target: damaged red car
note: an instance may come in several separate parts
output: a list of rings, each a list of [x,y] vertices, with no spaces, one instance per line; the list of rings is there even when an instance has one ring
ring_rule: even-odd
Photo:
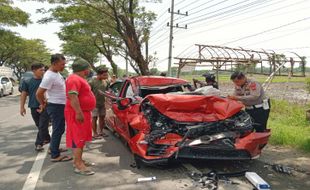
[[[253,123],[250,116],[244,110],[244,106],[239,102],[218,96],[208,96],[197,93],[191,92],[191,85],[186,81],[181,79],[165,77],[153,77],[140,76],[138,77],[133,77],[118,81],[111,85],[110,89],[104,93],[106,97],[106,124],[109,129],[119,134],[128,144],[136,160],[148,164],[161,164],[176,159],[205,159],[228,160],[241,160],[257,158],[268,141],[270,135],[270,131],[263,132],[259,133],[254,131]]]

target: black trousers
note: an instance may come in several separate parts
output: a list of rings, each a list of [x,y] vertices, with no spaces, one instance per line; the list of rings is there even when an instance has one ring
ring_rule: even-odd
[[[37,137],[36,138],[35,145],[43,145],[44,141],[50,141],[50,137],[48,129],[49,123],[49,117],[46,110],[45,110],[41,113],[37,112],[37,109],[39,108],[31,108],[31,113],[33,120],[34,121],[36,126],[38,129]]]
[[[269,103],[269,109],[267,110],[262,109],[264,108],[260,108],[246,109],[246,111],[252,118],[254,123],[254,127],[257,133],[258,132],[264,132],[266,130],[267,126],[267,122],[269,117],[270,109],[270,101]]]

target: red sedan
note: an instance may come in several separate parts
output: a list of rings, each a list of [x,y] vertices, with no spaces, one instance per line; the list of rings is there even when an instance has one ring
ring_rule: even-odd
[[[244,106],[239,102],[222,97],[216,96],[209,96],[188,92],[191,87],[187,81],[181,79],[165,77],[144,77],[132,77],[122,81],[118,81],[111,85],[109,91],[105,92],[106,97],[106,122],[109,129],[119,134],[128,144],[137,161],[141,161],[146,164],[154,164],[165,163],[170,160],[183,158],[198,159],[236,160],[253,159],[258,157],[261,153],[262,148],[266,145],[271,134],[269,130],[261,133],[255,132],[253,126],[250,116],[243,110]]]

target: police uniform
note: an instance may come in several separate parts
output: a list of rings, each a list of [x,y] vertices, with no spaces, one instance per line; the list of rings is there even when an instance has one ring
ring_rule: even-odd
[[[248,79],[247,79],[245,84],[242,86],[237,86],[236,85],[234,94],[240,102],[241,101],[246,107],[246,112],[253,118],[255,125],[254,124],[255,130],[258,132],[264,132],[267,126],[267,121],[269,117],[270,109],[270,101],[265,95],[264,89],[262,87],[258,82]]]

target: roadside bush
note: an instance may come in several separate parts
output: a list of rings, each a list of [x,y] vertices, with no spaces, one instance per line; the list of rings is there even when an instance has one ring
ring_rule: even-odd
[[[271,139],[270,140],[271,144],[285,145],[297,148],[310,153],[310,123],[306,119],[306,114],[307,106],[298,105],[281,100],[271,100],[271,110],[270,117],[268,122],[268,126],[272,131]]]
[[[305,81],[306,83],[306,87],[309,94],[310,92],[310,77],[307,77]]]

